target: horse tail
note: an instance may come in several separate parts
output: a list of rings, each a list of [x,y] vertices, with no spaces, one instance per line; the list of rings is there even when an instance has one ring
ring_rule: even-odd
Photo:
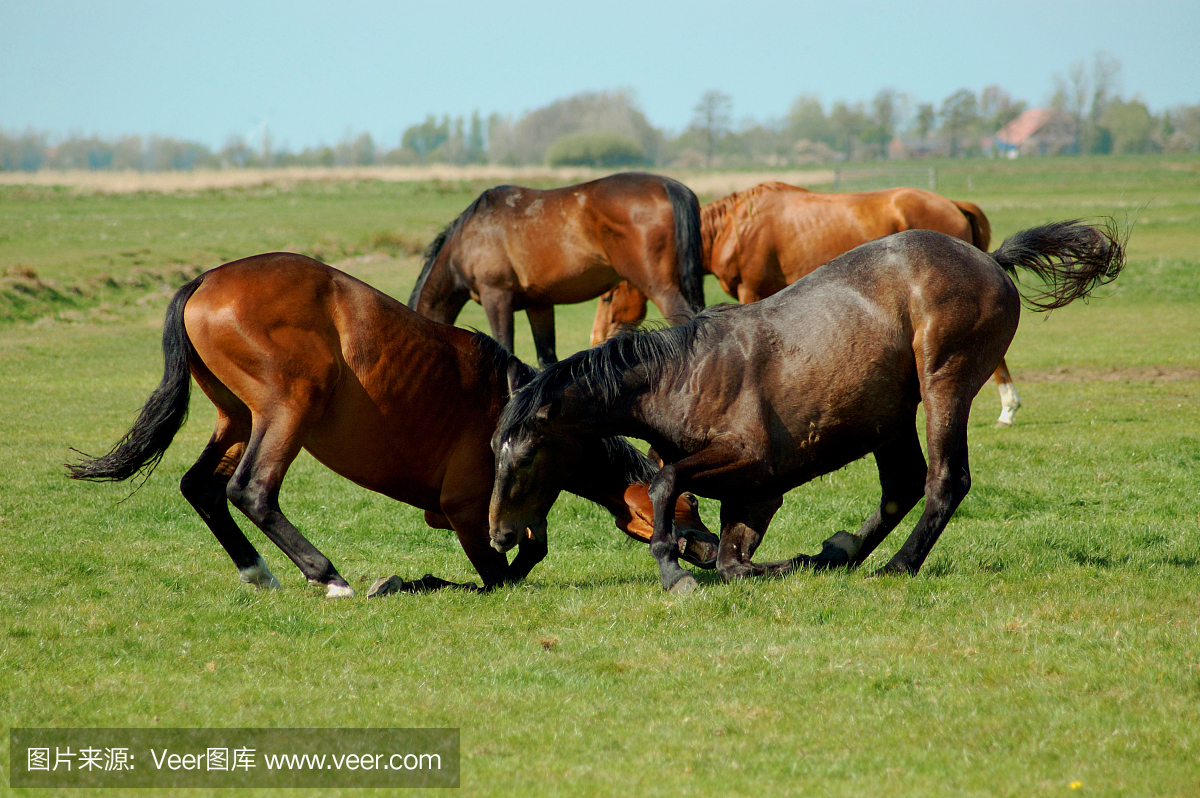
[[[107,454],[66,465],[71,478],[92,481],[122,481],[143,472],[148,476],[159,463],[188,414],[191,380],[189,364],[196,354],[185,329],[183,317],[185,305],[205,278],[201,275],[179,289],[168,306],[163,333],[164,374],[160,383],[145,403],[132,427]]]
[[[970,225],[973,239],[972,243],[982,251],[987,252],[991,241],[991,228],[989,220],[980,208],[974,203],[962,201],[951,201],[960,210],[967,219]]]
[[[664,178],[664,184],[673,212],[676,262],[682,294],[695,313],[705,307],[703,280],[705,274],[703,244],[701,235],[700,208],[696,195],[686,186],[676,181]]]
[[[1019,232],[1007,238],[991,256],[1004,270],[1015,277],[1017,267],[1030,270],[1047,284],[1044,289],[1022,297],[1023,302],[1032,309],[1040,311],[1061,308],[1077,298],[1086,297],[1099,286],[1109,283],[1117,277],[1125,264],[1125,234],[1118,230],[1115,222],[1110,218],[1102,229],[1077,220],[1057,222]]]

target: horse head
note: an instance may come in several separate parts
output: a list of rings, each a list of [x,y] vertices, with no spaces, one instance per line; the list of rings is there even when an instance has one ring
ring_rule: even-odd
[[[491,546],[501,552],[507,551],[526,537],[541,542],[545,541],[548,514],[580,456],[582,447],[575,439],[552,430],[551,423],[561,408],[561,401],[556,399],[540,408],[525,422],[509,427],[502,424],[493,436],[492,447],[495,457],[495,480],[489,510]]]

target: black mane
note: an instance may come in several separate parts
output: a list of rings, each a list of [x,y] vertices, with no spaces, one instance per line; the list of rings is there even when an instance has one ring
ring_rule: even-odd
[[[504,349],[494,338],[476,330],[473,335],[474,344],[486,361],[490,361],[494,371],[498,374],[507,376],[510,367],[515,366],[518,370],[523,382],[531,380],[538,374],[537,370],[526,364],[513,354]]]
[[[407,304],[410,309],[415,309],[415,305],[439,255],[446,244],[480,208],[486,205],[488,194],[492,191],[508,189],[512,187],[505,185],[486,190],[479,195],[461,214],[447,225],[430,243],[425,250],[423,267],[415,284]]]
[[[643,369],[647,381],[657,382],[687,359],[693,345],[703,333],[707,322],[724,308],[737,306],[718,306],[704,311],[685,324],[663,329],[636,329],[623,332],[601,345],[575,354],[545,369],[511,399],[500,418],[499,431],[503,437],[525,423],[543,406],[549,403],[571,385],[578,385],[603,407],[608,408],[618,399],[625,374],[634,369]]]

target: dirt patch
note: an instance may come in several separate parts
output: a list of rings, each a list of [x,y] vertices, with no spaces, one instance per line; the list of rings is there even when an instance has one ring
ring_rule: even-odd
[[[1200,380],[1200,369],[1168,366],[1148,366],[1140,367],[1101,369],[1093,369],[1077,367],[1059,367],[1050,371],[1019,371],[1013,374],[1016,383],[1054,382],[1167,382]]]

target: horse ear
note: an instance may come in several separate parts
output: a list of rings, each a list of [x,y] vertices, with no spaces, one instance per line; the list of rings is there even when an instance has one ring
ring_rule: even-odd
[[[535,372],[519,360],[513,357],[508,365],[507,372],[508,393],[510,398],[521,388],[531,380],[535,374]]]
[[[554,398],[549,404],[541,406],[536,412],[536,416],[539,420],[549,422],[554,420],[560,415],[562,408],[562,403],[560,398]]]

